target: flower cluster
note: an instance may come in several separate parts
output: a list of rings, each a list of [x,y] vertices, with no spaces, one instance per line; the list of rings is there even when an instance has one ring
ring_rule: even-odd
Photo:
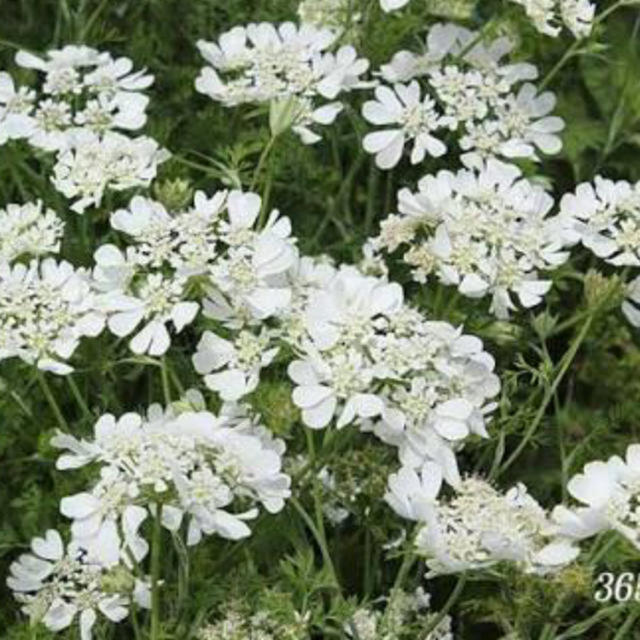
[[[398,195],[399,214],[392,214],[381,223],[381,233],[372,242],[373,249],[391,252],[408,245],[402,259],[410,266],[414,280],[424,283],[430,275],[435,275],[443,284],[456,286],[463,295],[474,298],[492,295],[491,311],[500,318],[506,318],[515,307],[511,295],[515,294],[523,307],[528,308],[538,304],[551,285],[551,281],[539,279],[538,271],[554,269],[568,259],[568,253],[563,250],[568,241],[566,228],[570,226],[564,216],[548,216],[554,200],[542,187],[522,178],[518,168],[490,159],[480,170],[462,170],[455,174],[445,170],[423,178],[416,193],[403,188]]]
[[[580,183],[574,193],[565,193],[560,204],[560,214],[563,219],[564,232],[567,242],[575,244],[579,242],[607,263],[619,268],[636,268],[640,266],[640,182],[633,185],[626,181],[615,181],[597,175],[592,183]],[[640,276],[627,286],[627,299],[622,306],[623,312],[633,326],[640,327],[640,313],[637,308],[640,303]]]
[[[577,186],[575,193],[568,193],[563,196],[560,205],[560,212],[567,222],[567,237],[572,242],[580,242],[598,257],[617,267],[627,266],[636,267],[640,266],[640,182],[634,185],[624,181],[614,181],[597,176],[593,183],[582,183]]]
[[[133,62],[125,57],[114,59],[108,52],[101,52],[86,46],[69,45],[59,50],[50,50],[43,58],[24,51],[17,52],[16,61],[19,66],[37,71],[43,78],[37,91],[26,87],[17,87],[7,73],[0,74],[0,144],[10,139],[25,139],[34,148],[57,154],[52,180],[55,187],[69,199],[79,198],[71,208],[81,214],[90,205],[100,206],[105,189],[123,190],[138,186],[148,186],[156,174],[158,164],[168,157],[167,152],[159,149],[158,144],[148,137],[131,138],[123,132],[132,132],[143,127],[147,119],[146,111],[149,99],[141,92],[153,84],[153,77],[144,70],[133,71]]]
[[[430,610],[430,595],[424,592],[423,588],[419,588],[413,593],[409,593],[399,590],[393,590],[386,600],[387,604],[384,611],[375,610],[365,607],[357,609],[345,626],[347,637],[359,640],[399,640],[418,637],[422,640],[453,640],[451,616],[445,615],[442,619],[428,635],[424,635],[424,629],[430,626],[433,618],[437,615]]]
[[[186,211],[169,213],[161,203],[139,196],[133,198],[128,209],[117,210],[111,217],[111,226],[129,237],[131,244],[125,252],[110,244],[101,246],[95,253],[94,283],[101,293],[99,300],[108,317],[108,327],[116,336],[128,336],[144,324],[130,342],[131,349],[138,354],[163,355],[170,346],[170,336],[166,326],[170,321],[178,332],[193,321],[201,305],[189,296],[207,296],[204,305],[205,315],[220,320],[241,317],[255,324],[269,317],[288,304],[291,295],[283,276],[296,257],[288,220],[273,212],[261,230],[254,230],[261,210],[261,198],[255,194],[233,191],[215,193],[210,199],[202,191],[195,194],[193,206]],[[225,359],[200,357],[200,372],[207,373],[232,360],[231,346],[221,346]],[[237,346],[260,352],[262,343],[250,344],[251,336],[245,336]],[[208,338],[204,338],[201,351],[205,349]]]
[[[7,583],[33,625],[41,621],[49,630],[56,632],[67,629],[78,616],[81,640],[90,640],[98,612],[114,623],[122,621],[128,614],[128,608],[132,601],[143,607],[150,607],[150,595],[147,583],[136,578],[122,567],[114,567],[103,563],[73,542],[65,549],[60,534],[55,530],[48,530],[43,538],[33,538],[31,545],[31,553],[20,556],[11,566]]]
[[[293,400],[302,411],[303,423],[314,429],[324,428],[335,420],[338,429],[353,422],[363,430],[372,431],[385,442],[398,447],[401,459],[410,465],[419,465],[426,459],[437,460],[450,484],[458,484],[459,475],[454,452],[470,434],[486,437],[485,417],[494,407],[488,401],[499,392],[499,380],[493,373],[494,361],[483,349],[481,341],[445,323],[427,321],[416,311],[404,304],[401,286],[382,279],[363,275],[354,268],[344,266],[309,294],[301,317],[302,330],[294,336],[285,337],[298,353],[298,358],[289,364],[288,372],[295,385]]]
[[[76,200],[70,208],[77,213],[82,213],[90,206],[100,206],[106,190],[122,191],[138,187],[149,187],[152,180],[156,177],[158,165],[168,159],[169,153],[160,147],[156,141],[146,136],[140,136],[133,139],[116,132],[107,132],[101,136],[86,129],[80,129],[70,134],[65,148],[59,152],[53,171],[52,181],[57,190],[70,200]]]
[[[246,611],[241,602],[225,603],[224,617],[212,624],[206,625],[200,629],[197,636],[197,640],[309,640],[308,621],[299,612],[295,611],[293,617],[285,623],[275,620],[271,612],[265,609],[254,612]]]
[[[47,258],[42,261],[33,260],[29,265],[0,263],[0,360],[16,357],[41,369],[64,375],[74,370],[66,361],[71,357],[83,336],[97,336],[104,328],[104,316],[97,308],[95,297],[91,290],[89,276],[84,269],[76,269],[66,261],[58,262],[52,258]]]
[[[8,204],[5,209],[0,209],[0,226],[2,233],[0,240],[0,263],[9,263],[26,256],[36,257],[52,253],[58,253],[64,229],[64,224],[53,210],[49,209],[43,210],[43,205],[40,200],[22,205],[16,204]]]
[[[365,135],[363,142],[366,151],[376,155],[376,164],[383,169],[393,168],[400,161],[405,145],[412,143],[411,162],[415,164],[422,162],[426,155],[438,158],[447,152],[447,144],[444,139],[448,131],[457,131],[463,162],[468,166],[479,166],[483,160],[493,157],[538,159],[538,151],[551,155],[561,150],[561,141],[555,134],[563,129],[564,123],[560,118],[548,115],[555,107],[555,97],[549,92],[539,94],[535,86],[528,82],[515,88],[521,81],[536,79],[538,71],[529,63],[505,64],[500,61],[514,46],[507,38],[500,38],[486,45],[476,41],[477,34],[454,24],[435,24],[427,35],[424,53],[418,54],[408,51],[397,52],[390,63],[381,67],[381,74],[385,83],[375,88],[375,99],[364,103],[363,112],[365,119],[383,129]]]
[[[563,25],[571,32],[576,39],[586,38],[591,34],[596,5],[588,0],[510,0],[523,7],[528,17],[539,32],[556,38],[561,31]]]
[[[302,24],[309,24],[317,28],[327,28],[338,31],[343,30],[352,22],[356,22],[360,19],[360,15],[352,7],[352,0],[303,0],[298,7],[298,16]]]
[[[22,88],[12,90],[13,94],[9,103],[14,112],[19,111],[30,118],[22,133],[32,146],[48,151],[58,151],[68,146],[68,138],[76,129],[85,129],[101,134],[114,129],[129,131],[139,129],[145,124],[148,99],[141,91],[153,84],[153,76],[146,74],[145,70],[132,72],[133,62],[127,58],[113,59],[111,55],[85,46],[68,45],[62,49],[49,51],[43,58],[24,51],[18,51],[15,62],[22,67],[36,70],[44,76],[38,93]],[[8,93],[13,88],[7,87]]]
[[[384,498],[399,516],[419,522],[420,526],[415,542],[417,550],[425,556],[430,576],[485,568],[503,561],[515,562],[527,572],[544,573],[560,569],[575,559],[579,552],[570,537],[562,534],[539,504],[529,495],[522,483],[502,494],[484,480],[473,477],[465,478],[456,489],[455,495],[447,501],[437,499],[442,480],[441,470],[434,463],[426,463],[418,472],[405,466],[389,477],[389,489]]]
[[[336,99],[340,94],[362,86],[360,76],[368,70],[368,61],[357,57],[355,49],[348,45],[340,46],[335,53],[329,50],[337,42],[338,34],[329,28],[318,28],[308,23],[298,25],[288,22],[276,26],[268,22],[236,27],[220,36],[217,43],[199,40],[198,48],[209,65],[203,68],[196,82],[196,90],[229,107],[247,103],[252,104],[285,101],[292,101],[292,128],[306,145],[319,141],[321,137],[310,128],[316,125],[332,124],[343,107]]]
[[[571,478],[567,486],[568,493],[582,505],[571,509],[561,505],[555,508],[552,515],[561,533],[571,539],[579,540],[590,537],[602,531],[615,530],[631,542],[636,548],[640,549],[640,444],[632,444],[627,449],[624,460],[618,456],[613,456],[606,461],[596,461],[587,463],[582,472]]]
[[[31,131],[33,124],[30,114],[35,96],[34,92],[24,87],[17,88],[11,76],[5,72],[0,72],[0,145],[5,144],[8,140],[23,138],[26,133]]]
[[[187,521],[187,545],[197,544],[203,536],[215,534],[234,540],[249,536],[251,532],[246,522],[256,517],[260,503],[269,513],[280,512],[289,493],[290,478],[281,472],[281,460],[285,444],[232,406],[218,417],[203,409],[204,403],[197,393],[185,407],[170,405],[165,411],[158,405],[151,405],[146,416],[130,413],[117,418],[110,414],[103,415],[95,425],[93,440],[88,441],[60,433],[52,440],[52,445],[66,451],[57,461],[57,469],[74,469],[91,464],[99,468],[99,475],[89,490],[62,499],[60,507],[62,514],[73,519],[72,532],[74,539],[86,549],[108,565],[131,557],[140,562],[147,554],[149,546],[139,530],[149,515],[159,519],[164,528],[177,532],[183,521]]]

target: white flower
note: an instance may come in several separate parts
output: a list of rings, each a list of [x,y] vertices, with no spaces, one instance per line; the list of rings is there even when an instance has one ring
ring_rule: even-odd
[[[62,49],[49,51],[43,58],[24,51],[17,52],[16,63],[24,67],[34,69],[44,74],[44,80],[38,91],[25,94],[20,102],[28,107],[21,110],[22,116],[21,137],[28,137],[30,144],[46,151],[61,151],[77,143],[78,136],[82,136],[82,143],[87,143],[85,136],[90,130],[100,135],[115,129],[132,130],[139,129],[146,121],[146,110],[149,100],[141,91],[152,85],[153,77],[145,74],[145,70],[132,72],[133,63],[127,58],[113,59],[110,54],[83,46],[68,45]],[[29,122],[24,121],[24,116],[29,116]]]
[[[519,169],[495,160],[490,160],[477,171],[462,170],[455,174],[445,171],[421,179],[417,194],[403,189],[398,196],[401,216],[392,216],[387,223],[383,222],[381,235],[373,241],[376,248],[394,251],[399,246],[410,245],[403,260],[412,267],[415,281],[424,282],[430,274],[435,274],[442,283],[456,286],[463,295],[474,298],[492,295],[491,310],[500,318],[506,318],[515,307],[510,295],[516,294],[522,306],[528,308],[538,304],[551,285],[551,281],[538,279],[538,270],[550,270],[562,264],[569,256],[563,249],[569,242],[566,230],[568,223],[563,216],[548,217],[554,199],[541,187],[521,178]]]
[[[52,209],[43,210],[43,203],[39,201],[22,205],[10,204],[4,209],[0,209],[0,227],[3,231],[0,240],[0,262],[11,262],[18,258],[26,255],[37,256],[59,252],[60,242],[63,235],[64,224]]]
[[[425,41],[425,53],[418,54],[405,50],[397,52],[389,63],[381,66],[381,73],[385,81],[390,83],[407,82],[415,78],[428,73],[433,69],[439,68],[444,58],[450,53],[457,49],[457,44],[464,30],[457,25],[449,23],[445,24],[438,23],[430,28]]]
[[[560,34],[561,28],[555,25],[557,18],[555,11],[559,0],[510,0],[521,5],[537,30],[541,33],[554,37]]]
[[[596,5],[588,0],[560,0],[560,11],[562,19],[565,25],[572,33],[576,39],[580,39],[588,37],[591,33],[596,9]]]
[[[286,276],[296,256],[288,218],[279,218],[277,210],[271,213],[262,229],[256,229],[262,205],[259,195],[234,190],[218,192],[209,197],[201,191],[195,194],[193,206],[186,211],[168,212],[161,203],[139,196],[133,198],[128,208],[116,211],[111,217],[111,227],[127,235],[131,244],[125,254],[112,245],[104,245],[95,254],[94,280],[96,288],[104,293],[100,299],[109,317],[108,326],[117,336],[129,335],[146,318],[148,325],[130,344],[135,353],[163,354],[171,341],[165,325],[171,320],[178,332],[193,320],[199,307],[192,297],[206,297],[203,303],[205,315],[222,320],[236,328],[248,324],[256,324],[286,309],[291,299],[291,292]],[[227,390],[222,393],[247,393],[255,388],[259,367],[248,363],[249,354],[263,339],[252,345],[247,332],[237,343],[240,366],[234,356],[233,370],[217,371],[207,370],[207,381],[215,386],[221,381]]]
[[[59,533],[55,530],[48,530],[43,538],[33,538],[31,545],[31,553],[22,555],[10,567],[11,576],[6,580],[15,597],[22,605],[22,610],[30,618],[32,625],[41,622],[52,632],[59,632],[69,627],[77,616],[81,640],[91,640],[93,627],[100,613],[111,622],[118,623],[127,617],[129,605],[132,599],[140,606],[148,607],[149,587],[143,581],[131,579],[134,588],[120,586],[118,592],[112,589],[103,590],[102,584],[110,578],[110,566],[103,564],[75,543],[71,543],[66,551]]]
[[[567,239],[572,242],[580,242],[598,257],[615,266],[640,266],[640,184],[632,185],[625,181],[615,181],[596,176],[593,187],[590,183],[582,183],[577,186],[575,193],[564,194],[560,204],[561,214],[565,222]]]
[[[108,413],[96,423],[92,442],[59,433],[51,442],[54,446],[68,451],[58,459],[58,469],[74,469],[88,464],[99,465],[100,477],[89,491],[64,498],[61,504],[61,513],[73,519],[72,534],[83,546],[99,557],[113,561],[120,556],[125,563],[130,552],[138,562],[148,553],[149,546],[138,530],[147,516],[160,517],[163,527],[176,532],[184,518],[188,520],[187,544],[192,545],[200,541],[203,534],[217,534],[230,539],[239,539],[251,535],[246,521],[255,517],[260,503],[270,513],[280,512],[289,493],[290,478],[280,471],[285,443],[274,438],[268,431],[229,408],[219,417],[202,410],[194,411],[187,400],[163,410],[157,405],[150,407],[147,416],[127,414],[118,419]],[[236,511],[238,503],[250,506],[243,511]]]
[[[270,346],[270,334],[265,328],[258,335],[248,330],[242,330],[230,341],[222,338],[210,331],[204,332],[193,357],[193,364],[198,373],[205,376],[204,380],[208,388],[219,393],[221,398],[226,401],[236,401],[257,388],[261,369],[267,367],[274,359],[278,351],[277,347]]]
[[[436,24],[429,30],[422,52],[398,51],[389,63],[381,67],[380,74],[387,83],[411,82],[415,92],[422,96],[423,115],[426,119],[421,126],[425,136],[440,127],[457,132],[464,165],[479,169],[484,161],[496,156],[537,158],[537,149],[549,154],[560,151],[561,143],[556,135],[565,125],[560,118],[548,115],[555,105],[555,97],[549,92],[538,95],[534,85],[524,84],[518,90],[517,83],[538,78],[536,66],[526,63],[511,63],[503,59],[514,49],[514,42],[504,37],[484,43],[477,33],[454,24]],[[365,117],[376,124],[388,124],[395,120],[388,112],[400,113],[402,106],[389,87],[383,85],[375,90],[386,96],[378,103],[384,103],[384,110],[371,101],[365,105]],[[392,137],[390,132],[376,132],[376,138],[365,137],[365,148],[369,145],[378,152],[384,150],[386,157],[380,156],[378,165],[386,169],[396,163],[402,148],[401,135]],[[420,162],[424,157],[423,146],[435,157],[444,154],[443,143],[437,139],[431,148],[419,143],[412,162]],[[415,127],[421,118],[415,106],[406,116],[405,129]]]
[[[588,37],[591,33],[596,6],[588,0],[510,0],[523,7],[528,17],[539,32],[554,37],[559,35],[562,23],[570,30],[576,39]]]
[[[147,187],[156,176],[158,165],[168,158],[168,153],[149,137],[141,137],[132,139],[114,132],[108,132],[101,138],[88,130],[82,129],[75,132],[71,138],[69,147],[58,153],[52,181],[57,190],[69,199],[76,199],[70,209],[81,214],[90,206],[100,206],[106,189],[121,191],[137,187]]]
[[[124,93],[128,94],[149,88],[153,84],[154,76],[146,74],[146,68],[132,73],[133,62],[124,56],[113,60],[106,60],[92,71],[84,76],[84,84],[92,93],[114,97]]]
[[[640,528],[639,524],[640,504],[640,445],[632,444],[628,446],[624,460],[618,456],[614,456],[605,461],[596,461],[587,463],[582,472],[572,477],[567,486],[568,493],[583,506],[575,509],[557,507],[553,514],[560,533],[570,538],[579,539],[590,537],[604,530],[615,530],[629,540],[636,548],[640,548]]]
[[[409,0],[380,0],[380,5],[382,9],[386,12],[391,12],[399,9],[403,7],[408,4]]]
[[[121,92],[112,97],[105,94],[100,94],[94,99],[87,101],[85,107],[75,115],[74,123],[82,127],[100,134],[113,129],[135,130],[141,128],[146,123],[146,110],[149,100],[145,95],[134,93]]]
[[[312,124],[331,124],[342,108],[340,103],[326,103],[326,99],[333,100],[341,93],[363,86],[360,76],[368,70],[368,61],[358,58],[355,49],[349,45],[341,46],[335,54],[327,50],[336,42],[337,34],[329,28],[318,28],[306,22],[299,26],[289,22],[277,25],[262,23],[236,27],[222,34],[217,43],[200,40],[197,44],[202,55],[211,66],[204,67],[196,81],[196,90],[229,107],[249,103],[292,101],[294,114],[291,124],[294,131],[300,135],[304,143],[312,144],[320,138],[308,128]]]
[[[397,165],[401,157],[406,142],[414,141],[411,156],[412,165],[423,161],[427,153],[434,157],[442,156],[447,150],[446,145],[432,133],[451,123],[437,111],[435,103],[428,95],[421,98],[421,92],[418,83],[414,81],[408,85],[396,84],[392,89],[385,86],[378,86],[375,91],[376,101],[367,101],[363,107],[363,116],[373,124],[393,127],[367,134],[363,141],[364,149],[369,153],[376,154],[376,164],[383,169],[390,169]]]
[[[418,471],[403,465],[398,472],[390,475],[388,479],[388,489],[383,498],[399,516],[406,519],[417,521],[426,521],[431,515],[437,504],[436,500],[440,491],[443,477],[441,468],[435,463],[427,462]]]
[[[41,262],[33,260],[28,267],[20,263],[12,267],[7,264],[0,264],[0,360],[16,356],[40,369],[64,375],[74,370],[66,362],[72,355],[83,336],[97,336],[104,328],[104,316],[97,308],[95,299],[91,292],[87,274],[81,269],[75,270],[71,264],[47,258]]]
[[[35,123],[31,117],[35,96],[32,91],[24,87],[16,88],[13,80],[10,75],[5,72],[0,72],[0,146],[9,140],[30,137]]]
[[[516,97],[510,97],[498,110],[499,127],[508,140],[502,145],[501,153],[509,158],[525,157],[536,158],[536,148],[547,154],[557,154],[562,147],[562,142],[555,134],[564,129],[564,123],[561,118],[554,116],[548,116],[555,106],[556,102],[555,96],[551,92],[547,92],[537,95],[537,87],[527,82],[520,89]]]
[[[353,268],[343,266],[339,271],[317,272],[314,280],[304,268],[299,277],[308,279],[306,294],[295,290],[292,315],[285,319],[282,335],[297,352],[298,358],[289,364],[288,373],[294,384],[293,401],[302,411],[302,420],[310,429],[324,428],[334,420],[338,429],[352,422],[362,430],[371,431],[385,442],[398,448],[400,458],[406,465],[418,468],[429,461],[437,464],[448,483],[455,485],[461,481],[454,452],[470,434],[487,437],[486,417],[495,406],[487,401],[498,393],[500,384],[493,372],[494,361],[483,349],[482,342],[445,323],[429,322],[403,303],[402,288],[381,278],[363,275]]]
[[[290,301],[291,291],[282,284],[282,277],[293,262],[294,254],[289,243],[273,234],[267,233],[260,235],[251,246],[230,247],[226,255],[210,268],[211,279],[215,287],[235,302],[234,307],[245,308],[251,317],[257,320],[263,320],[286,309]],[[205,313],[212,309],[205,307]]]
[[[129,344],[132,351],[137,354],[148,353],[155,356],[164,355],[172,342],[166,326],[170,321],[178,334],[193,321],[199,310],[199,303],[184,300],[185,295],[186,279],[178,277],[168,279],[157,273],[152,273],[138,282],[132,296],[118,290],[104,294],[101,299],[101,308],[108,314],[107,324],[111,332],[120,337],[129,336],[144,321],[144,326],[132,339]]]
[[[463,480],[456,489],[456,494],[447,502],[435,500],[439,485],[438,472],[434,469],[423,468],[421,478],[407,468],[390,477],[390,489],[386,499],[400,516],[418,520],[422,525],[415,540],[417,551],[425,556],[429,571],[428,576],[485,568],[502,561],[514,562],[526,571],[542,574],[559,570],[575,559],[579,552],[569,539],[555,536],[555,529],[546,513],[521,484],[502,494],[485,481],[472,477]]]

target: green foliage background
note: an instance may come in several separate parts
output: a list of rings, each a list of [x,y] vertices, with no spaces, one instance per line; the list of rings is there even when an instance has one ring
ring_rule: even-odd
[[[543,505],[562,500],[565,480],[588,460],[623,453],[628,443],[640,440],[640,354],[637,337],[618,313],[619,284],[611,273],[578,277],[599,264],[581,254],[559,272],[545,307],[516,315],[512,324],[491,321],[482,304],[464,302],[438,286],[420,290],[400,271],[393,274],[423,309],[480,335],[497,358],[505,389],[489,441],[479,442],[463,455],[463,468],[485,472],[513,451],[533,420],[585,311],[595,309],[592,327],[524,453],[498,480],[501,487],[523,480]],[[269,133],[266,112],[247,108],[228,111],[195,92],[193,84],[202,63],[194,44],[200,38],[213,39],[223,30],[248,21],[295,19],[296,1],[282,0],[0,0],[0,68],[27,82],[31,74],[13,65],[16,48],[40,51],[79,41],[129,57],[155,74],[147,132],[176,154],[161,170],[162,198],[176,197],[167,184],[181,177],[193,187],[211,190],[239,181],[247,185]],[[396,462],[386,448],[361,435],[343,433],[322,450],[322,463],[331,463],[339,478],[337,493],[348,498],[357,482],[362,488],[347,525],[330,531],[330,545],[347,600],[338,600],[304,524],[290,506],[278,517],[261,518],[254,536],[241,546],[215,539],[199,546],[191,560],[188,595],[169,586],[165,597],[168,638],[186,638],[199,621],[216,615],[218,604],[235,595],[286,618],[305,601],[311,608],[317,638],[339,637],[340,621],[357,605],[388,592],[400,562],[381,546],[399,531],[399,522],[381,502],[386,475]],[[292,135],[280,139],[261,179],[265,197],[291,219],[303,253],[328,253],[339,261],[358,261],[363,240],[376,232],[378,221],[394,207],[397,188],[411,185],[434,166],[379,172],[361,148],[360,139],[366,129],[357,96],[318,146],[304,147]],[[640,10],[632,7],[619,10],[580,47],[548,86],[559,95],[557,113],[567,121],[563,153],[538,165],[525,165],[526,174],[545,176],[556,196],[599,173],[612,177],[640,181]],[[603,614],[592,598],[592,576],[600,570],[640,572],[637,553],[614,537],[597,539],[581,564],[551,580],[520,576],[504,568],[470,578],[454,611],[457,639],[539,638],[549,622],[556,637],[599,639],[640,636],[621,622],[636,619],[635,603]],[[56,424],[32,370],[15,361],[0,363],[0,574],[6,576],[8,565],[45,528],[66,526],[57,509],[59,498],[81,488],[83,475],[54,472],[55,454],[47,444]],[[518,7],[498,0],[413,0],[405,11],[385,18],[374,0],[359,0],[364,18],[353,42],[375,69],[401,47],[414,46],[431,23],[452,18],[477,29],[491,19],[490,35],[509,34],[519,42],[516,56],[538,64],[543,78],[573,44],[567,35],[554,40],[535,33]],[[75,359],[81,365],[75,378],[92,415],[138,409],[162,398],[159,368],[131,357],[123,343],[107,336],[84,342]],[[108,238],[107,212],[127,201],[131,194],[113,196],[101,210],[83,218],[67,212],[67,205],[49,184],[28,149],[14,145],[0,148],[0,205],[41,198],[68,220],[63,255],[78,265],[90,265],[92,247]],[[287,439],[292,455],[306,449],[297,414],[292,406],[284,371],[278,372],[251,399],[270,427]],[[30,629],[21,618],[8,590],[0,583],[0,639],[49,638],[45,629]],[[53,391],[75,433],[89,433],[93,421],[84,415],[64,379],[49,379]],[[173,351],[175,377],[186,387],[199,384],[188,360],[197,336],[193,329],[182,335]],[[436,610],[448,597],[456,578],[440,578],[428,584]],[[98,638],[130,638],[127,626],[99,628]],[[167,537],[166,569],[177,566],[180,549]],[[423,567],[415,565],[406,587],[420,585]],[[592,624],[570,636],[560,634],[595,615]],[[302,503],[309,503],[310,482],[301,479]],[[75,628],[60,637],[76,638]],[[414,630],[406,638],[421,638]]]

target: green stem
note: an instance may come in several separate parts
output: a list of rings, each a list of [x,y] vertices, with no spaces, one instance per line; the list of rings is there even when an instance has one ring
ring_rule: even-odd
[[[517,448],[512,453],[508,459],[499,467],[494,467],[490,475],[492,480],[504,473],[518,458],[526,447],[536,431],[545,414],[546,410],[579,350],[590,329],[593,319],[593,314],[590,314],[578,335],[576,336],[564,357],[561,366],[550,387],[546,391],[539,408],[534,418]]]
[[[462,574],[459,578],[452,592],[444,605],[426,627],[423,632],[424,637],[428,637],[431,632],[436,629],[439,624],[445,617],[456,603],[464,588],[467,580],[466,574]]]
[[[640,615],[640,611],[637,609],[633,609],[629,614],[624,622],[617,632],[613,639],[614,640],[623,640],[629,636],[627,635]]]
[[[165,357],[163,357],[161,361],[161,373],[163,394],[165,403],[168,406],[171,402],[171,395],[167,365]]]
[[[36,367],[36,376],[44,394],[52,410],[61,429],[66,432],[69,432],[69,427],[51,390],[42,371]]]
[[[160,636],[160,587],[159,583],[160,579],[161,561],[162,525],[162,504],[158,504],[153,524],[153,532],[151,554],[151,580],[152,594],[150,632],[150,640],[159,640]]]
[[[390,592],[390,599],[381,622],[381,628],[384,628],[388,617],[389,611],[393,609],[393,603],[400,593],[405,580],[416,560],[416,555],[409,550],[405,555],[399,569]]]
[[[570,59],[577,54],[582,44],[582,40],[575,40],[575,42],[567,49],[562,57],[546,75],[538,87],[538,91],[541,92],[548,86],[551,81]],[[632,4],[627,0],[619,0],[593,19],[593,29],[598,24],[605,20],[611,14],[623,6]]]
[[[260,175],[263,169],[267,159],[270,153],[277,138],[277,136],[271,136],[267,144],[263,150],[260,157],[255,171],[253,177],[252,182],[250,186],[250,191],[255,191],[259,180]]]
[[[130,601],[131,618],[134,635],[135,640],[142,640],[142,635],[139,624],[138,617],[138,608],[134,598],[132,597]]]
[[[102,12],[108,5],[110,0],[102,0],[93,12],[85,23],[80,33],[79,41],[84,42],[87,36],[90,32],[94,24],[97,20]]]
[[[71,374],[66,376],[68,383],[73,395],[81,410],[81,411],[86,418],[92,419],[93,417],[90,410],[78,388]]]
[[[325,568],[329,571],[336,590],[340,593],[341,589],[333,561],[329,552],[326,539],[323,533],[319,530],[314,521],[301,504],[295,497],[290,497],[290,502],[301,517],[312,534],[320,550]]]

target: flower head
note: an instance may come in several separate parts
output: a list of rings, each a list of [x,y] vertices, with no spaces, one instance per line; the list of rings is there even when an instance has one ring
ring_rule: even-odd
[[[73,541],[65,551],[61,535],[55,530],[48,530],[43,538],[35,537],[31,543],[31,553],[21,555],[11,566],[7,583],[32,623],[42,622],[50,631],[57,632],[67,628],[78,618],[81,640],[92,639],[92,630],[99,613],[112,622],[118,623],[127,617],[129,604],[133,598],[139,606],[148,607],[150,598],[148,585],[130,575],[126,581],[127,587],[116,590],[106,587],[114,567],[103,563]]]
[[[236,27],[220,36],[218,42],[198,41],[198,48],[210,66],[204,67],[196,81],[196,90],[229,107],[247,103],[293,101],[295,114],[292,124],[293,129],[307,145],[321,139],[308,128],[314,124],[330,124],[342,108],[341,104],[333,101],[340,94],[361,86],[360,76],[367,71],[368,62],[357,57],[355,49],[349,45],[342,46],[335,53],[329,50],[339,36],[333,30],[304,23],[299,26],[289,22],[278,25],[262,23]]]
[[[97,336],[104,328],[104,316],[98,309],[90,287],[88,274],[82,269],[75,270],[67,261],[57,262],[50,257],[40,262],[34,260],[29,265],[0,263],[0,360],[16,356],[40,369],[63,375],[73,370],[67,362],[84,336]]]
[[[491,159],[478,171],[462,170],[455,174],[445,171],[423,178],[415,194],[404,188],[398,195],[400,215],[393,215],[381,224],[381,233],[373,242],[375,247],[391,252],[408,245],[403,260],[412,267],[413,279],[423,283],[433,274],[444,284],[455,285],[463,295],[473,298],[492,296],[491,309],[499,318],[506,318],[515,307],[510,295],[515,294],[524,308],[538,304],[551,285],[551,281],[539,279],[538,270],[551,270],[564,262],[569,254],[562,249],[567,245],[566,230],[568,224],[562,216],[548,216],[554,200],[541,187],[521,178],[518,168]]]
[[[105,561],[114,561],[131,553],[139,561],[147,554],[149,546],[138,530],[149,515],[160,519],[164,527],[176,532],[184,518],[188,521],[187,544],[197,544],[204,535],[217,534],[228,539],[241,539],[251,534],[246,521],[256,517],[260,503],[270,513],[280,512],[289,493],[289,478],[281,472],[281,458],[285,444],[275,439],[263,428],[234,411],[218,417],[204,410],[194,410],[185,403],[163,409],[158,405],[152,405],[146,415],[129,413],[117,418],[109,414],[102,416],[95,426],[93,439],[86,441],[59,433],[52,441],[53,445],[66,451],[58,460],[58,469],[73,469],[89,464],[98,465],[100,477],[88,491],[64,498],[61,503],[61,513],[73,519],[72,531],[75,539]]]

